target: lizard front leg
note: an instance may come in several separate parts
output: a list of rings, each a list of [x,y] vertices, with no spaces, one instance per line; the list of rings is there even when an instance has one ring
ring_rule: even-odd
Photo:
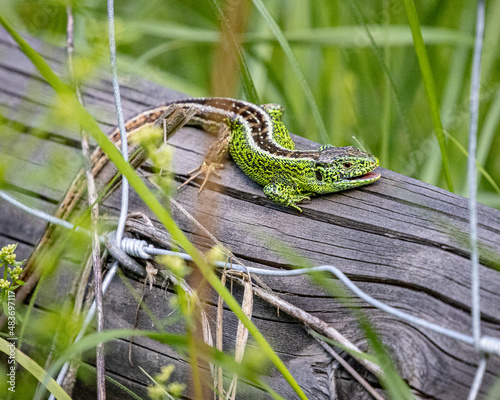
[[[309,196],[313,193],[301,193],[295,186],[285,182],[277,181],[276,182],[272,182],[266,185],[263,190],[266,197],[275,202],[280,204],[294,208],[300,212],[302,212],[301,208],[296,204],[304,200],[310,200]]]
[[[224,165],[224,161],[227,159],[228,153],[228,148],[230,136],[230,129],[225,125],[221,125],[217,141],[214,142],[210,147],[201,165],[188,173],[190,176],[179,188],[179,189],[186,185],[199,176],[204,174],[205,177],[200,187],[199,192],[202,191],[210,175],[213,173],[219,177],[217,170],[222,169]]]

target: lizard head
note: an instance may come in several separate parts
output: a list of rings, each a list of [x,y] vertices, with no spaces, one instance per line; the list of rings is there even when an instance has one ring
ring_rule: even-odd
[[[375,156],[364,152],[353,146],[339,147],[335,147],[331,145],[324,145],[319,150],[319,156],[315,166],[315,176],[318,186],[317,193],[328,193],[340,191],[365,185],[372,183],[379,179],[381,175],[371,171],[379,166],[379,161]]]

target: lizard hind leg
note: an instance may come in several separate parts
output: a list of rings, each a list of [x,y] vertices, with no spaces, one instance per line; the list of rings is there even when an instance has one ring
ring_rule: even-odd
[[[309,193],[302,193],[293,186],[282,182],[271,182],[265,186],[263,190],[265,195],[272,201],[288,207],[292,207],[300,212],[302,212],[301,208],[296,204],[304,200],[310,200]]]
[[[272,122],[273,129],[272,130],[272,136],[275,141],[281,146],[287,149],[291,150],[295,150],[295,145],[286,127],[283,122],[284,109],[281,105],[272,103],[260,105],[270,117]]]
[[[220,178],[220,176],[217,171],[224,167],[224,162],[227,158],[229,139],[229,129],[225,126],[220,129],[218,140],[211,145],[201,165],[187,173],[190,177],[180,185],[178,189],[182,188],[201,175],[205,176],[198,192],[199,193],[203,190],[211,174],[213,173]]]

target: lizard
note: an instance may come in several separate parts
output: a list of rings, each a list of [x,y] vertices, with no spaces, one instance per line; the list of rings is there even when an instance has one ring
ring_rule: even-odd
[[[131,136],[145,126],[162,126],[158,123],[166,111],[174,107],[185,112],[190,111],[191,117],[184,125],[197,126],[211,133],[218,135],[218,139],[209,149],[201,166],[190,172],[191,177],[180,186],[186,185],[198,176],[204,173],[206,178],[200,188],[202,190],[209,175],[221,168],[228,153],[243,172],[251,179],[261,185],[267,198],[279,204],[302,211],[298,204],[304,200],[310,200],[311,195],[337,192],[370,184],[379,179],[381,174],[371,172],[380,165],[376,157],[353,146],[336,147],[328,143],[315,150],[297,150],[293,141],[283,121],[284,110],[282,106],[272,103],[259,106],[245,101],[220,97],[201,97],[169,101],[152,109],[147,110],[128,120],[125,125],[128,135]],[[118,146],[120,142],[119,132],[116,128],[109,138]],[[93,165],[100,158],[104,158],[102,151],[97,150],[93,157]]]
[[[218,140],[210,148],[201,166],[189,174],[196,172],[182,186],[201,174],[206,173],[205,180],[200,188],[200,192],[210,173],[222,167],[222,160],[228,152],[241,170],[251,179],[263,187],[264,195],[274,202],[302,211],[298,204],[304,200],[310,200],[311,195],[337,192],[373,183],[380,178],[380,174],[371,172],[380,165],[376,157],[353,146],[337,147],[327,144],[316,150],[297,150],[289,132],[283,122],[284,108],[277,104],[266,104],[259,106],[245,101],[219,97],[181,99],[170,102],[158,108],[156,114],[165,107],[173,105],[180,108],[194,109],[194,116],[185,124],[198,126],[205,130],[219,135]]]
[[[182,111],[172,121],[172,126],[164,127],[167,139],[173,136],[181,125],[193,125],[219,135],[218,139],[209,149],[201,166],[197,168],[197,172],[184,182],[185,185],[202,173],[206,174],[201,190],[210,173],[215,171],[223,165],[224,160],[228,152],[240,168],[253,180],[264,187],[264,193],[271,201],[303,211],[297,204],[315,194],[330,193],[367,185],[379,179],[381,175],[372,172],[379,164],[379,159],[352,146],[340,147],[325,144],[316,150],[296,150],[290,135],[283,122],[283,108],[276,104],[267,104],[259,106],[244,101],[227,98],[208,97],[206,98],[191,98],[169,101],[152,109],[140,113],[126,122],[127,140],[139,133],[143,127],[154,126],[161,127],[169,115],[177,111]],[[67,220],[85,191],[85,172],[83,169],[73,181],[54,215],[59,218]],[[26,285],[20,288],[19,298],[22,300],[31,290],[38,279],[38,274],[31,275],[39,252],[46,248],[50,240],[54,226],[49,226],[40,240],[31,256],[27,261],[22,279],[29,278]],[[96,176],[101,173],[108,161],[106,154],[98,147],[91,156],[92,175]],[[108,137],[116,146],[120,146],[121,139],[119,129],[115,128]],[[136,168],[145,160],[145,152],[129,160]],[[129,153],[134,152],[131,146]]]
[[[201,174],[207,174],[200,190],[210,174],[223,166],[223,162],[228,152],[239,167],[247,176],[262,186],[265,194],[271,201],[303,211],[296,204],[304,200],[310,200],[311,195],[337,192],[373,183],[380,178],[380,174],[371,172],[380,165],[376,157],[353,146],[337,147],[327,144],[316,150],[297,150],[289,132],[283,122],[284,108],[277,104],[266,104],[259,106],[245,101],[220,97],[201,97],[168,101],[163,104],[139,113],[125,123],[128,140],[143,128],[149,126],[161,127],[161,123],[173,110],[184,111],[184,115],[190,115],[181,125],[197,126],[207,131],[219,135],[218,139],[209,149],[201,166],[189,174],[198,171],[184,182],[182,187]],[[55,215],[63,219],[71,211],[83,192],[84,174],[82,170],[72,184]],[[99,147],[91,156],[92,173],[96,176],[107,162],[107,157]],[[110,140],[119,147],[121,142],[119,129],[115,128],[109,136]],[[166,138],[171,138],[179,129],[170,129]]]

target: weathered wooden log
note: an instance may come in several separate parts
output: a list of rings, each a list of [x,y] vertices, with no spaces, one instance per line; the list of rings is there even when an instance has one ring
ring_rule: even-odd
[[[313,265],[331,264],[338,267],[368,294],[396,308],[470,335],[470,275],[467,201],[462,197],[385,169],[379,182],[361,189],[318,197],[303,206],[303,213],[281,207],[266,199],[261,189],[230,162],[221,173],[221,178],[212,177],[204,192],[198,195],[199,180],[175,194],[175,201],[196,218],[222,243],[249,266],[288,268],[285,250],[269,239],[284,243]],[[4,178],[17,198],[53,214],[82,163],[78,133],[55,127],[48,117],[55,95],[5,32],[0,30],[0,112],[4,120],[0,143],[1,159],[9,164]],[[374,325],[389,350],[401,375],[409,384],[419,399],[465,399],[471,385],[479,358],[473,347],[425,329],[398,320],[349,294],[346,301],[362,310]],[[311,399],[362,399],[370,397],[306,331],[303,324],[256,297],[252,318]],[[190,365],[172,349],[147,338],[136,338],[132,346],[133,367],[128,363],[128,340],[118,340],[107,344],[106,368],[108,375],[141,396],[145,396],[148,379],[140,370],[139,365],[153,376],[164,364],[176,364],[175,380],[189,382]],[[351,311],[307,276],[289,278],[267,277],[261,279],[281,298],[332,326],[364,351],[368,343]],[[482,329],[485,335],[500,337],[500,211],[479,205],[479,229]],[[19,242],[18,258],[28,258],[47,224],[2,201],[0,205],[0,243]],[[185,128],[170,141],[175,150],[173,166],[178,181],[185,179],[188,172],[199,165],[213,138],[198,129]],[[183,95],[139,79],[131,78],[121,87],[126,118],[147,108]],[[120,279],[115,279],[105,295],[105,321],[108,329],[133,327],[138,303]],[[83,87],[85,103],[106,132],[115,125],[114,106],[109,76],[102,74]],[[51,312],[65,295],[65,273],[51,277],[53,283],[37,297],[36,313]],[[158,284],[145,291],[144,301],[160,319],[172,313],[168,300],[175,294]],[[179,208],[171,207],[174,219],[196,246],[203,250],[213,246],[213,240],[181,212]],[[59,73],[65,73],[65,51],[31,39],[31,43]],[[224,314],[224,346],[229,352],[234,348],[237,320],[226,308]],[[272,388],[288,400],[297,397],[276,370],[266,379]],[[485,394],[499,374],[500,359],[491,357],[481,393]],[[90,398],[95,390],[92,383],[81,379],[77,383],[73,398]],[[203,291],[207,314],[215,320],[217,297],[206,287]],[[268,398],[267,394],[249,385],[242,385],[238,398]],[[119,213],[119,195],[108,199],[101,209],[113,215]],[[143,211],[157,222],[132,191],[130,211]],[[108,384],[108,399],[122,399],[127,397],[119,387]],[[150,329],[153,323],[145,313],[139,312],[138,328]],[[378,388],[376,380],[346,354],[341,353]],[[36,180],[39,170],[51,170],[51,180]],[[314,144],[294,135],[298,147],[311,148]],[[130,276],[129,283],[140,292],[143,285]],[[183,325],[174,324],[171,331],[183,333]],[[234,296],[241,298],[242,290],[234,284]],[[146,165],[141,171],[150,172]]]

